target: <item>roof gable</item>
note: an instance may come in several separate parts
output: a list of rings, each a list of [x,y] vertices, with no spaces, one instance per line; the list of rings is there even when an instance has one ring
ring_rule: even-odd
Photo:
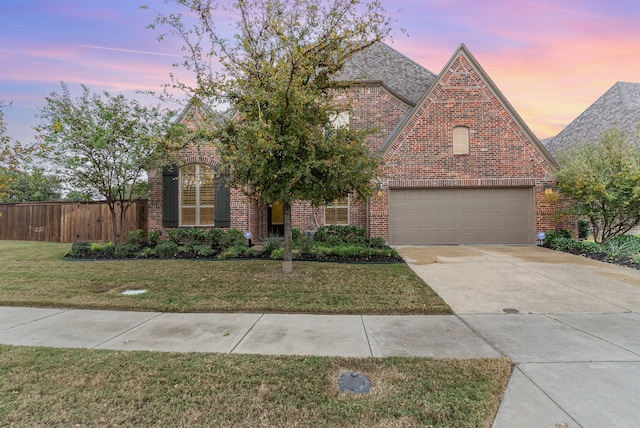
[[[542,144],[529,128],[483,69],[464,44],[461,44],[436,79],[429,87],[427,91],[421,98],[411,113],[397,129],[396,133],[387,140],[387,145],[381,148],[384,150],[389,150],[395,142],[402,138],[403,134],[424,114],[435,89],[439,87],[443,80],[449,78],[455,64],[458,60],[462,60],[469,64],[473,70],[493,96],[501,105],[529,141],[537,150],[549,165],[554,166],[558,165]],[[472,95],[478,97],[484,97],[480,92]]]
[[[413,105],[417,103],[430,86],[436,79],[436,75],[384,43],[378,42],[352,56],[335,78],[339,80],[347,80],[365,82],[381,82],[392,92]]]
[[[611,129],[619,129],[629,138],[634,139],[640,145],[640,135],[638,135],[638,127],[640,123],[640,83],[618,82],[607,91],[557,135],[544,141],[546,147],[554,156],[561,151],[566,151],[580,145],[593,143],[597,142],[604,132]]]

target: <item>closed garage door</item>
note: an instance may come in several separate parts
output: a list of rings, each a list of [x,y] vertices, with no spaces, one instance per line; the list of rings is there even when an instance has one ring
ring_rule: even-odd
[[[481,188],[477,189],[404,189],[390,190],[390,243],[395,244],[530,244],[535,242],[535,221],[533,188]]]

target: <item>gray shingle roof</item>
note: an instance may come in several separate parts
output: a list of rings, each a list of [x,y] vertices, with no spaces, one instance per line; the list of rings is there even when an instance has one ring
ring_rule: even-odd
[[[414,105],[419,101],[421,97],[435,80],[436,75],[384,43],[379,42],[356,54],[346,63],[344,69],[336,76],[340,80],[356,80],[362,82],[372,81],[381,82],[398,95]]]
[[[640,122],[640,83],[618,82],[589,107],[556,136],[542,141],[548,151],[555,157],[559,151],[566,151],[579,145],[588,144],[597,142],[604,131],[616,128],[624,132],[628,138],[640,145],[640,136],[638,136],[638,126]]]

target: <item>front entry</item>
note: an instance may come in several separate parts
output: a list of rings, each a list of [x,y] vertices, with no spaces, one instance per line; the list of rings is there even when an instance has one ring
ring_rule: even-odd
[[[268,206],[268,236],[284,236],[284,208],[282,203],[278,202],[275,202]]]

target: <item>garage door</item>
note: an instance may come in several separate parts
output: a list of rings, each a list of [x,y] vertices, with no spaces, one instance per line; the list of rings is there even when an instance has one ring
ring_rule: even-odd
[[[479,189],[408,189],[391,190],[389,215],[390,223],[390,243],[395,244],[530,244],[535,242],[535,220],[533,188],[481,188]]]

